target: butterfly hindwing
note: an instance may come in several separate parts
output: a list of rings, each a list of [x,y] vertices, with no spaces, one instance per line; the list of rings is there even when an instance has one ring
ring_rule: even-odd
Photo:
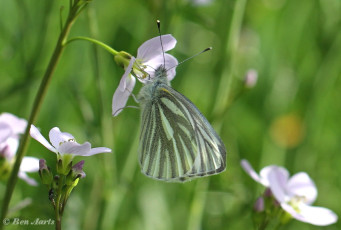
[[[148,176],[157,179],[169,181],[185,181],[194,177],[205,176],[215,174],[224,170],[226,166],[226,151],[224,145],[212,127],[207,120],[190,100],[166,84],[160,84],[154,87],[155,91],[151,100],[146,103],[143,108],[142,113],[141,132],[139,150],[139,160],[142,172]]]

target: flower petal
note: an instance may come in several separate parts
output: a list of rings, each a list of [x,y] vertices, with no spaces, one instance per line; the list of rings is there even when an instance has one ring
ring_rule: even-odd
[[[108,148],[104,147],[96,147],[98,148],[93,148],[86,154],[83,156],[89,156],[101,153],[108,153],[112,152],[112,150]]]
[[[31,125],[30,133],[31,137],[35,139],[48,149],[53,152],[57,153],[57,150],[45,139],[37,128],[33,125]]]
[[[125,87],[123,91],[121,90],[120,86],[117,88],[114,94],[112,104],[112,114],[113,116],[117,116],[123,109],[125,107],[131,93],[135,85],[136,81],[136,79],[128,73],[129,76],[127,77],[123,76],[121,80],[121,82],[124,77],[125,79]]]
[[[112,109],[112,116],[118,116],[118,114],[122,112],[122,111],[125,107],[131,93],[131,91],[127,90],[123,92],[118,89],[117,89],[114,94],[113,98]],[[136,80],[133,77],[134,81]]]
[[[18,177],[26,182],[30,185],[32,186],[36,186],[39,184],[34,179],[29,177],[25,172],[19,172],[18,175]]]
[[[166,63],[165,61],[165,63],[167,71],[167,79],[170,81],[175,77],[176,73],[176,68],[178,64],[178,60],[173,56],[168,54],[165,54]]]
[[[135,61],[135,58],[133,57],[132,56],[128,66],[125,70],[125,72],[122,77],[120,81],[119,85],[117,89],[118,89],[123,92],[124,91],[126,90],[127,86],[127,81],[130,81],[126,79],[130,77],[131,77],[130,73],[132,69],[133,65]]]
[[[70,142],[63,142],[58,149],[58,152],[63,155],[64,154],[69,154],[82,156],[88,154],[91,148],[91,144],[88,142],[86,142],[82,144],[80,144],[76,142],[68,141]]]
[[[3,122],[0,122],[0,143],[4,142],[7,139],[12,135],[12,131],[10,126],[7,124]]]
[[[248,161],[244,159],[241,160],[241,165],[244,170],[245,170],[247,174],[250,174],[248,175],[257,182],[263,184],[264,186],[268,186],[268,185],[263,183],[262,179],[260,177],[252,167]]]
[[[19,140],[18,138],[10,137],[6,140],[6,142],[0,144],[1,152],[2,150],[2,155],[9,161],[14,157],[17,151],[19,144]]]
[[[311,204],[316,200],[317,194],[317,189],[313,181],[309,176],[308,174],[304,172],[300,172],[292,176],[289,180],[287,185],[288,191],[289,192],[294,196],[295,195],[303,197],[305,197],[306,201],[304,202],[307,204]]]
[[[137,55],[137,59],[142,60],[142,62],[146,62],[158,56],[162,55],[162,50],[161,45],[160,38],[161,37],[157,36],[143,43],[138,49]],[[168,34],[167,35],[163,35],[161,36],[163,48],[165,52],[174,48],[176,44],[176,40],[172,35]]]
[[[296,219],[300,221],[308,223],[319,226],[324,226],[329,225],[334,223],[338,221],[338,216],[332,211],[326,208],[322,207],[311,206],[301,203],[300,204],[298,208],[298,211],[291,206],[285,203],[281,204],[281,205],[284,210],[290,214]]]
[[[0,116],[0,122],[6,123],[10,126],[13,131],[14,134],[20,134],[24,133],[25,130],[27,125],[27,121],[24,119],[19,118],[16,116],[12,114],[8,113],[2,113]]]
[[[24,172],[37,172],[39,169],[39,159],[34,157],[24,157],[21,163],[19,171]]]
[[[268,173],[269,186],[274,196],[279,203],[281,203],[286,201],[291,198],[289,196],[288,198],[287,189],[287,184],[289,175],[285,169],[283,172],[283,168],[274,166]]]
[[[282,167],[275,165],[271,165],[263,168],[260,172],[260,177],[262,181],[263,185],[269,187],[270,183],[268,177],[269,174],[273,168],[275,168],[280,171],[282,172],[279,172],[289,178],[289,172],[283,167]]]
[[[59,128],[57,127],[55,127],[51,129],[49,133],[49,137],[50,141],[52,144],[57,150],[60,153],[59,148],[61,144],[62,143],[67,142],[71,140],[75,140],[75,138],[69,133],[65,132],[61,132]]]

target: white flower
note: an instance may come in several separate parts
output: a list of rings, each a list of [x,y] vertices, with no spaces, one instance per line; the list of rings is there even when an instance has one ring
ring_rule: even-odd
[[[11,160],[15,155],[18,148],[19,142],[19,134],[25,133],[24,132],[27,124],[26,120],[22,119],[19,118],[11,114],[7,113],[2,113],[0,116],[0,154],[7,158],[5,159]]]
[[[111,152],[111,149],[105,147],[91,148],[91,143],[87,142],[80,144],[76,142],[74,137],[70,134],[65,132],[61,132],[59,128],[57,127],[52,128],[49,133],[49,137],[51,144],[46,140],[35,126],[31,124],[30,135],[48,149],[53,152],[63,157],[65,155],[71,155],[71,158],[75,156],[89,156],[101,153],[106,153]]]
[[[259,176],[254,170],[247,160],[242,160],[241,165],[248,174],[256,181],[269,188],[278,202],[279,202],[282,208],[294,218],[300,221],[320,226],[330,225],[336,222],[338,218],[334,212],[326,208],[313,206],[310,205],[316,200],[317,194],[317,189],[313,181],[306,173],[302,172],[296,174],[289,178],[289,173],[285,168],[274,165],[268,166],[262,169]]]
[[[24,157],[21,163],[18,175],[18,177],[24,180],[29,184],[33,186],[37,186],[37,182],[33,179],[29,177],[28,177],[27,173],[36,172],[39,170],[39,159],[34,157],[30,157],[26,156],[28,157]]]
[[[125,106],[128,99],[135,85],[136,81],[134,75],[137,77],[140,82],[145,83],[149,81],[155,77],[155,71],[160,65],[164,65],[167,70],[167,77],[170,82],[175,76],[176,72],[175,67],[177,66],[178,62],[176,58],[169,54],[162,52],[160,38],[159,36],[151,39],[143,43],[138,49],[137,56],[136,58],[132,57],[127,68],[126,69],[124,74],[121,79],[120,83],[114,94],[113,98],[112,107],[112,115],[117,116],[122,110]],[[163,48],[164,52],[168,51],[174,48],[176,44],[176,39],[172,35],[168,34],[169,35],[163,35],[161,36]]]
[[[20,134],[23,134],[26,128],[27,122],[25,119],[21,119],[12,114],[6,113],[2,113],[0,116],[0,156],[4,157],[8,164],[13,164],[15,159],[15,155],[17,151],[19,143]],[[29,184],[35,186],[37,185],[37,182],[33,179],[29,177],[26,173],[31,172],[37,172],[39,169],[39,160],[34,157],[24,157],[19,168],[18,177],[24,180]]]
[[[164,67],[167,69],[171,69],[167,73],[167,77],[170,82],[174,78],[176,73],[174,68],[178,63],[177,59],[171,55],[166,53],[163,53],[162,50],[160,38],[161,37],[157,36],[143,43],[138,49],[136,60],[136,64],[145,71],[149,74],[149,78],[154,78],[154,74],[156,69],[161,65],[165,65]],[[172,35],[168,34],[161,36],[162,44],[164,52],[166,52],[174,48],[177,41]],[[144,83],[149,79],[143,79],[143,77],[139,76],[139,80]]]

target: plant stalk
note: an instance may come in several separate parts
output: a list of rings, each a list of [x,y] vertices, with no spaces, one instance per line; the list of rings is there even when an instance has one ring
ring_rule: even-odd
[[[24,157],[28,147],[30,132],[30,128],[31,124],[35,122],[38,114],[42,105],[43,100],[56,68],[65,47],[65,42],[67,38],[71,28],[73,24],[80,12],[84,8],[87,3],[81,4],[76,0],[71,6],[69,12],[68,17],[62,30],[60,34],[55,48],[44,75],[36,96],[34,102],[27,125],[25,132],[20,143],[13,168],[9,179],[7,185],[5,193],[1,210],[1,215],[0,220],[3,220],[7,214],[10,201],[17,181],[17,177],[18,173],[23,157]],[[0,230],[5,226],[1,223],[0,226]]]

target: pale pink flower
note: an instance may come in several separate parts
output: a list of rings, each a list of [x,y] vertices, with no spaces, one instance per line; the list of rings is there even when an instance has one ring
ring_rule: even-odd
[[[45,139],[37,128],[32,124],[30,132],[31,136],[39,142],[48,149],[53,152],[63,157],[65,155],[71,155],[71,157],[78,156],[89,156],[101,153],[106,153],[111,152],[111,149],[104,147],[91,148],[91,144],[88,142],[81,144],[77,143],[74,137],[70,134],[65,132],[61,132],[59,128],[57,127],[52,128],[49,133],[49,137],[51,144]]]
[[[13,164],[15,160],[15,156],[19,145],[20,134],[23,134],[25,130],[27,125],[27,120],[19,118],[12,114],[8,113],[2,113],[0,116],[0,157],[3,157],[9,164]],[[39,159],[34,157],[27,157],[29,156],[23,158],[19,169],[18,176],[19,178],[24,180],[29,184],[35,186],[38,184],[34,179],[29,177],[26,173],[37,172],[39,169]]]
[[[155,71],[159,66],[164,65],[165,69],[167,69],[167,78],[170,82],[175,76],[176,72],[175,68],[178,63],[177,59],[171,55],[166,53],[163,53],[159,36],[151,39],[145,42],[138,48],[137,57],[132,57],[127,68],[126,68],[119,85],[114,94],[112,104],[112,115],[117,116],[123,109],[127,103],[128,99],[131,94],[136,82],[135,75],[140,82],[145,83],[151,80],[155,77]],[[163,48],[164,52],[168,51],[174,48],[176,44],[176,39],[172,35],[168,34],[169,35],[163,35],[161,36]]]
[[[256,181],[269,188],[277,201],[279,202],[282,208],[294,218],[300,221],[320,226],[330,225],[336,222],[338,218],[334,212],[326,208],[322,207],[310,206],[316,200],[317,194],[317,189],[311,178],[304,172],[300,172],[289,178],[289,173],[285,168],[274,165],[268,166],[262,169],[258,175],[247,160],[242,160],[241,165],[246,172]]]

